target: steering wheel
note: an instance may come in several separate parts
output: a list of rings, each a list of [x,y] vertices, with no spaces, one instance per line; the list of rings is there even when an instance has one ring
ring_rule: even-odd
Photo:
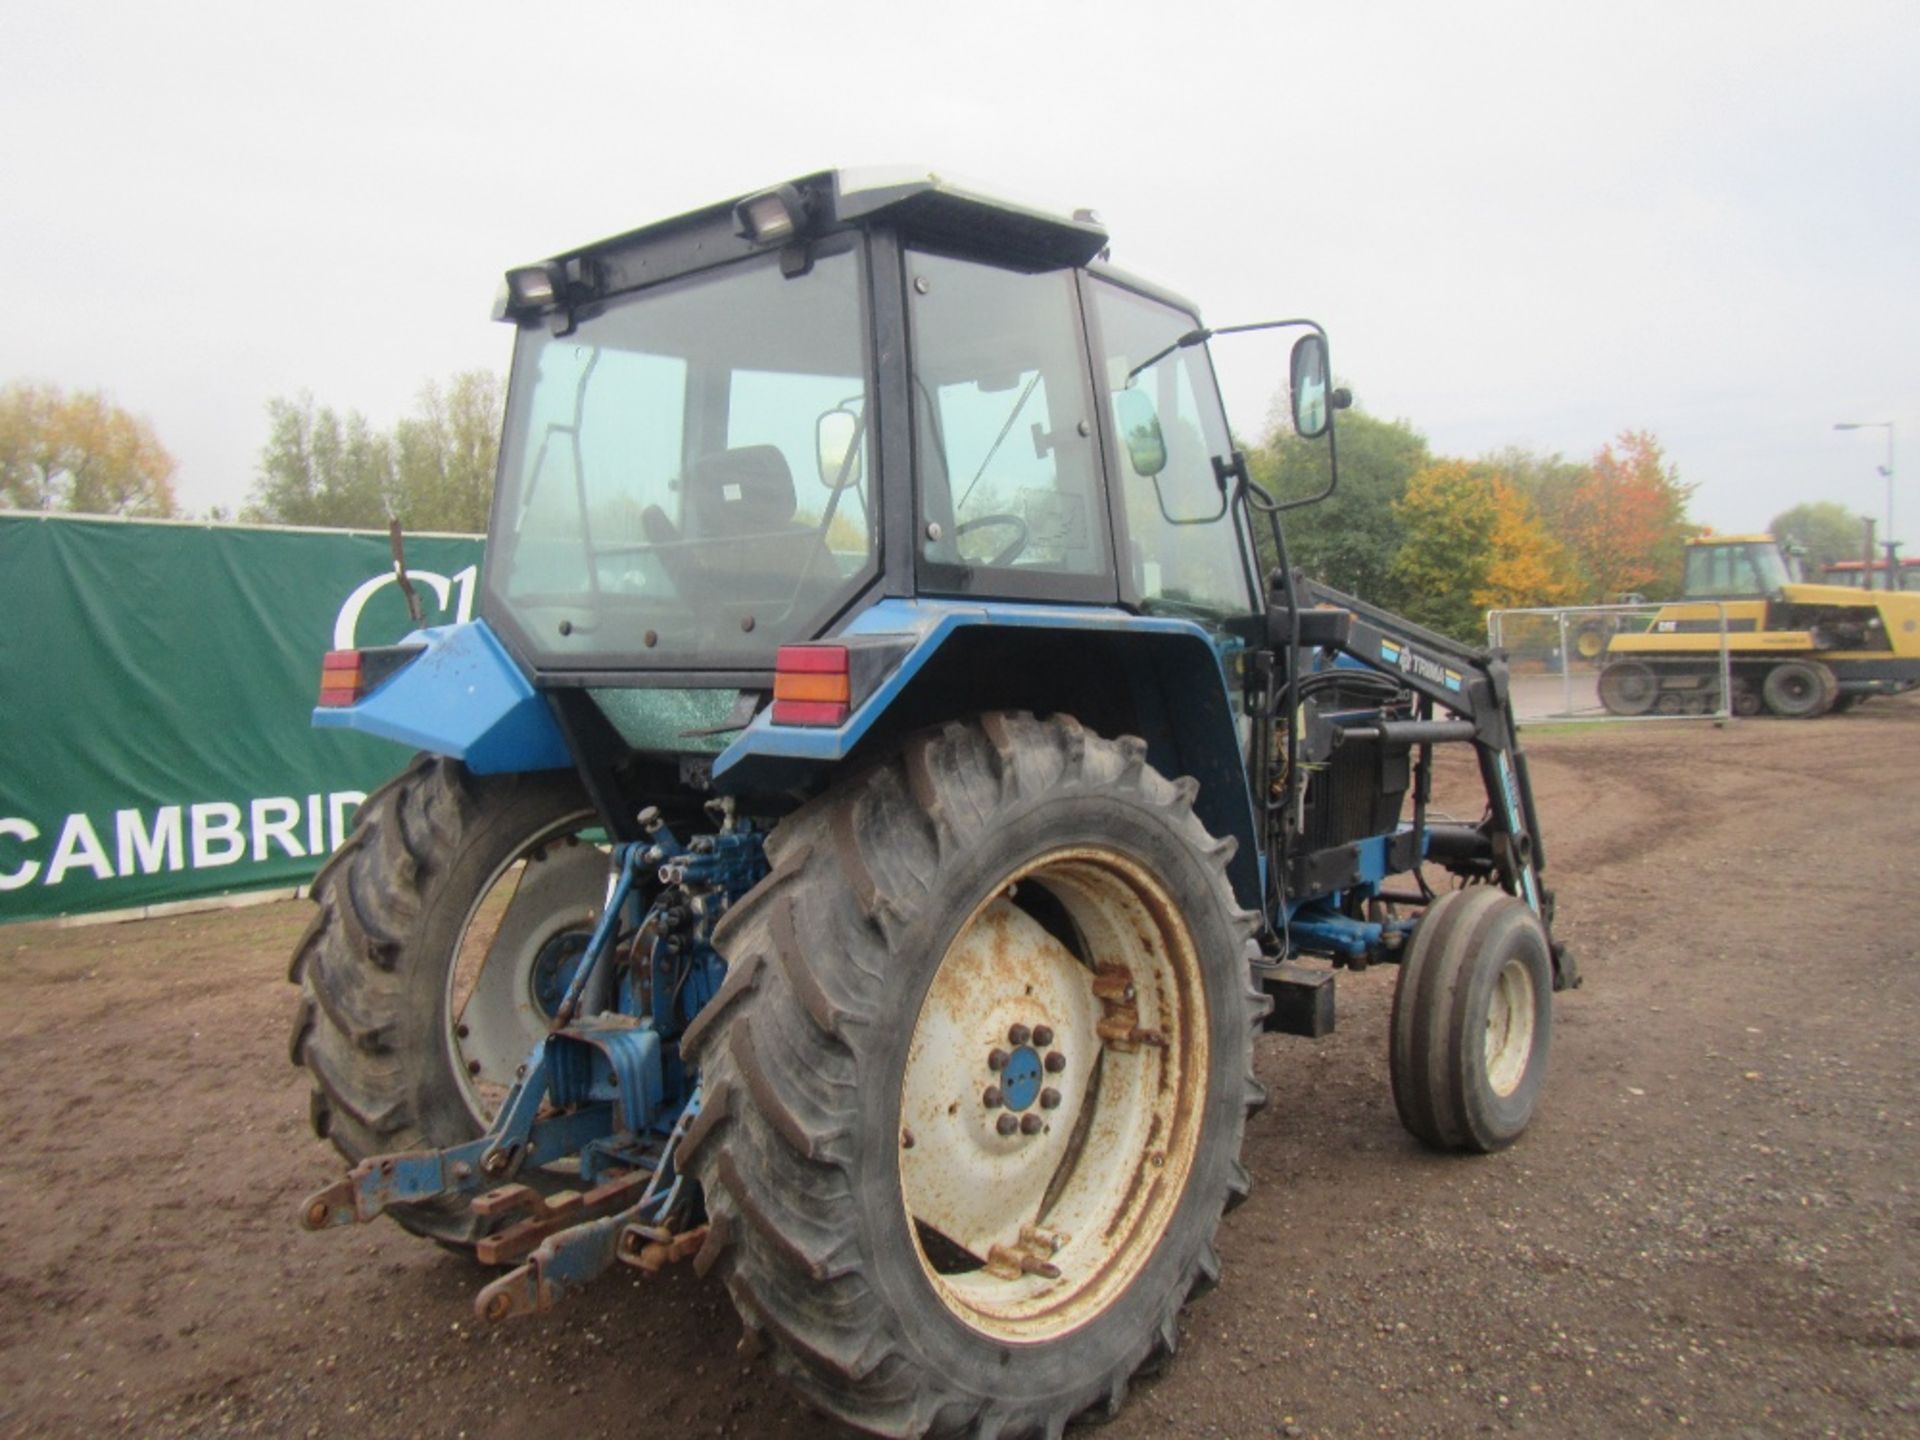
[[[961,537],[977,529],[996,526],[1012,528],[1017,532],[1011,542],[983,563],[989,567],[1000,567],[1010,564],[1026,547],[1030,534],[1028,525],[1022,517],[1009,513],[997,513],[978,517],[959,523],[955,528],[954,536],[956,548]]]

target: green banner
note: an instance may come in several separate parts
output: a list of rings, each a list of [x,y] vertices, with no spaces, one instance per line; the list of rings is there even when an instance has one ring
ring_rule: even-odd
[[[359,800],[405,764],[406,752],[389,742],[309,728],[323,652],[392,642],[411,629],[384,534],[0,515],[0,922],[134,908],[235,891],[304,884],[343,837]],[[477,597],[481,541],[473,537],[421,536],[407,538],[407,568],[431,625],[469,618]]]

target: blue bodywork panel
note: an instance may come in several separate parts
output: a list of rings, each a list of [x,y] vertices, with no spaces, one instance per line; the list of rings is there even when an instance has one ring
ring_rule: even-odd
[[[462,760],[475,775],[570,768],[573,762],[552,714],[483,619],[468,623],[415,631],[402,643],[426,645],[425,652],[402,668],[356,705],[315,708],[311,722],[315,728],[357,731]]]
[[[1023,632],[1125,637],[1128,642],[1115,668],[1123,672],[1149,748],[1149,762],[1170,777],[1189,775],[1200,782],[1195,811],[1211,833],[1239,842],[1229,870],[1242,905],[1259,906],[1263,864],[1225,660],[1242,643],[1181,618],[1140,616],[1109,607],[888,597],[859,614],[832,640],[887,636],[910,644],[903,658],[839,727],[773,725],[770,710],[763,710],[717,758],[712,769],[717,789],[728,792],[786,788],[813,768],[845,761],[949,640],[962,631],[986,627]]]
[[[1347,902],[1356,896],[1366,899],[1376,896],[1392,871],[1390,857],[1391,836],[1379,834],[1354,842],[1357,853],[1356,882],[1351,890],[1294,903],[1288,906],[1285,930],[1292,949],[1356,962],[1379,952],[1389,932],[1398,932],[1402,940],[1411,934],[1416,920],[1373,921],[1358,919],[1343,912]]]

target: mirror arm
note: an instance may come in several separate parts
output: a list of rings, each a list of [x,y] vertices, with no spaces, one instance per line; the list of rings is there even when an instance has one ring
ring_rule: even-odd
[[[1334,494],[1338,484],[1337,445],[1337,428],[1330,420],[1326,430],[1329,462],[1329,483],[1323,491],[1313,496],[1284,501],[1275,502],[1273,510],[1269,513],[1276,516],[1283,512],[1322,502]],[[1345,408],[1336,398],[1333,409]],[[1345,392],[1335,391],[1335,397]],[[1348,403],[1352,400],[1349,394]]]

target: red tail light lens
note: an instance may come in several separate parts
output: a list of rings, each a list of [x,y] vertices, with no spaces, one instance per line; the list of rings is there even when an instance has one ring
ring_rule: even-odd
[[[355,650],[329,652],[324,656],[318,704],[322,706],[343,706],[355,704],[363,695],[361,655]]]
[[[850,667],[846,645],[795,645],[778,647],[771,719],[773,724],[803,726],[840,726],[850,715]]]

